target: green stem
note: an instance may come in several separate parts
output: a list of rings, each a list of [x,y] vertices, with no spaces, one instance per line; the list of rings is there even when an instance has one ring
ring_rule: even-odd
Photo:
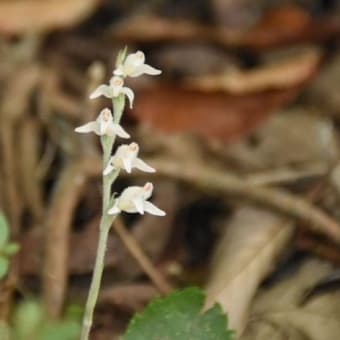
[[[107,220],[106,218],[102,218],[102,223],[101,221],[97,253],[95,265],[92,279],[85,310],[81,335],[81,340],[88,340],[93,320],[93,316],[95,307],[98,297],[100,286],[104,268],[104,262],[105,254],[107,246],[107,242],[111,224],[113,219]]]
[[[107,214],[107,212],[110,206],[111,196],[111,188],[113,183],[118,176],[119,170],[115,170],[112,174],[103,177],[103,191],[102,214],[100,225],[100,229],[97,252],[95,264],[92,278],[89,292],[85,308],[81,336],[80,340],[88,340],[93,320],[93,316],[98,297],[99,291],[104,269],[104,262],[109,232],[113,221],[115,217]],[[103,150],[103,169],[106,167],[110,159],[113,145],[115,141],[115,136],[112,137],[108,136],[101,136],[101,142]],[[113,100],[114,114],[114,122],[119,124],[124,108],[125,99],[124,96],[120,96]]]

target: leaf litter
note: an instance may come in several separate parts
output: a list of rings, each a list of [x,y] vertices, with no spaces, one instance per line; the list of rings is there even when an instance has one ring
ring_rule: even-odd
[[[340,319],[337,280],[332,289],[316,290],[303,305],[300,300],[315,286],[336,275],[334,265],[339,263],[340,217],[336,166],[338,162],[339,60],[339,8],[335,2],[281,1],[274,5],[266,1],[216,1],[174,6],[170,1],[146,3],[144,7],[133,1],[126,3],[104,1],[6,0],[0,2],[0,206],[9,220],[11,240],[21,244],[21,251],[12,258],[10,272],[1,283],[0,317],[9,321],[9,311],[16,306],[23,291],[41,297],[50,316],[61,318],[65,307],[70,302],[82,305],[91,273],[96,241],[96,225],[100,214],[99,147],[92,138],[81,140],[73,134],[74,126],[94,117],[104,104],[100,101],[89,104],[86,95],[108,76],[115,54],[125,44],[132,50],[142,48],[165,72],[159,82],[143,81],[132,84],[136,89],[136,109],[129,111],[125,122],[145,151],[144,158],[160,171],[155,176],[161,190],[156,198],[169,214],[160,226],[154,219],[127,218],[123,221],[162,275],[176,288],[196,284],[205,287],[210,307],[217,300],[228,314],[230,323],[242,340],[255,339],[338,340]],[[96,316],[93,340],[119,339],[133,313],[142,309],[158,292],[115,235],[110,235],[104,284]],[[283,267],[289,273],[267,285],[262,283]],[[293,253],[293,267],[281,260]],[[116,188],[118,192],[129,180],[123,177]],[[297,253],[304,253],[304,261],[297,266]],[[137,173],[133,180],[142,180]]]

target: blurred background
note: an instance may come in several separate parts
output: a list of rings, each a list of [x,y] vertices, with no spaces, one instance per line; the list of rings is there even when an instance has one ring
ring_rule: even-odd
[[[147,63],[164,71],[160,77],[145,76],[128,80],[128,86],[134,89],[136,97],[133,110],[126,110],[122,125],[140,145],[142,158],[159,170],[146,178],[138,172],[120,177],[115,186],[117,193],[128,185],[141,185],[148,181],[155,183],[154,203],[167,212],[167,217],[124,215],[121,222],[154,264],[158,274],[173,288],[195,285],[205,287],[209,304],[218,301],[229,315],[230,324],[243,340],[289,339],[338,340],[340,332],[339,274],[336,268],[340,262],[340,167],[339,163],[340,81],[340,0],[147,0],[0,0],[0,206],[10,225],[10,239],[20,244],[20,251],[11,258],[10,270],[0,283],[0,318],[12,328],[33,327],[30,334],[39,334],[42,325],[52,322],[56,328],[53,339],[77,339],[61,331],[74,327],[80,318],[87,294],[96,251],[101,205],[101,151],[97,136],[74,134],[74,128],[95,118],[100,110],[111,104],[105,99],[89,100],[88,95],[94,88],[110,79],[118,51],[127,45],[129,53],[144,50]],[[112,231],[105,260],[105,272],[92,337],[97,340],[118,339],[130,318],[163,289],[149,278],[118,236]],[[40,339],[37,335],[19,339]],[[27,321],[27,315],[33,315],[33,321]]]

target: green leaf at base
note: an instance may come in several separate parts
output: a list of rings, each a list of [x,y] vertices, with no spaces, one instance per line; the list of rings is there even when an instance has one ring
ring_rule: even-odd
[[[192,287],[180,291],[176,291],[163,298],[157,298],[148,305],[143,312],[133,317],[122,340],[232,340],[234,334],[227,329],[227,320],[226,316],[219,305],[215,305],[204,313],[200,312],[203,306],[205,295],[199,288]]]

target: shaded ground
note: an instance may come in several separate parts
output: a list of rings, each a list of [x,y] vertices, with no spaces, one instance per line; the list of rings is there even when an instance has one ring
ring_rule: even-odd
[[[268,1],[207,1],[140,1],[52,0],[29,0],[0,2],[0,203],[10,222],[12,238],[21,244],[21,251],[13,261],[11,272],[1,284],[0,316],[8,320],[10,310],[22,300],[32,295],[41,298],[49,315],[58,319],[69,305],[84,305],[96,251],[98,224],[101,211],[101,179],[100,147],[95,137],[74,134],[74,127],[93,119],[106,104],[104,100],[88,101],[88,93],[110,77],[117,52],[127,44],[130,51],[141,49],[146,53],[148,62],[164,71],[156,80],[145,77],[128,83],[137,92],[133,111],[127,111],[123,123],[141,146],[143,158],[159,170],[151,179],[156,184],[155,203],[168,213],[165,218],[125,216],[122,222],[155,265],[158,273],[174,288],[195,284],[207,287],[208,305],[217,300],[229,314],[231,325],[246,339],[283,339],[337,340],[339,333],[338,280],[336,267],[340,262],[340,170],[339,163],[340,69],[339,38],[340,34],[339,5],[337,1]],[[129,318],[160,291],[148,277],[116,234],[111,233],[106,259],[106,270],[93,330],[93,339],[112,339],[123,331]],[[115,188],[119,192],[128,184],[145,181],[138,172],[131,177],[122,177]]]

